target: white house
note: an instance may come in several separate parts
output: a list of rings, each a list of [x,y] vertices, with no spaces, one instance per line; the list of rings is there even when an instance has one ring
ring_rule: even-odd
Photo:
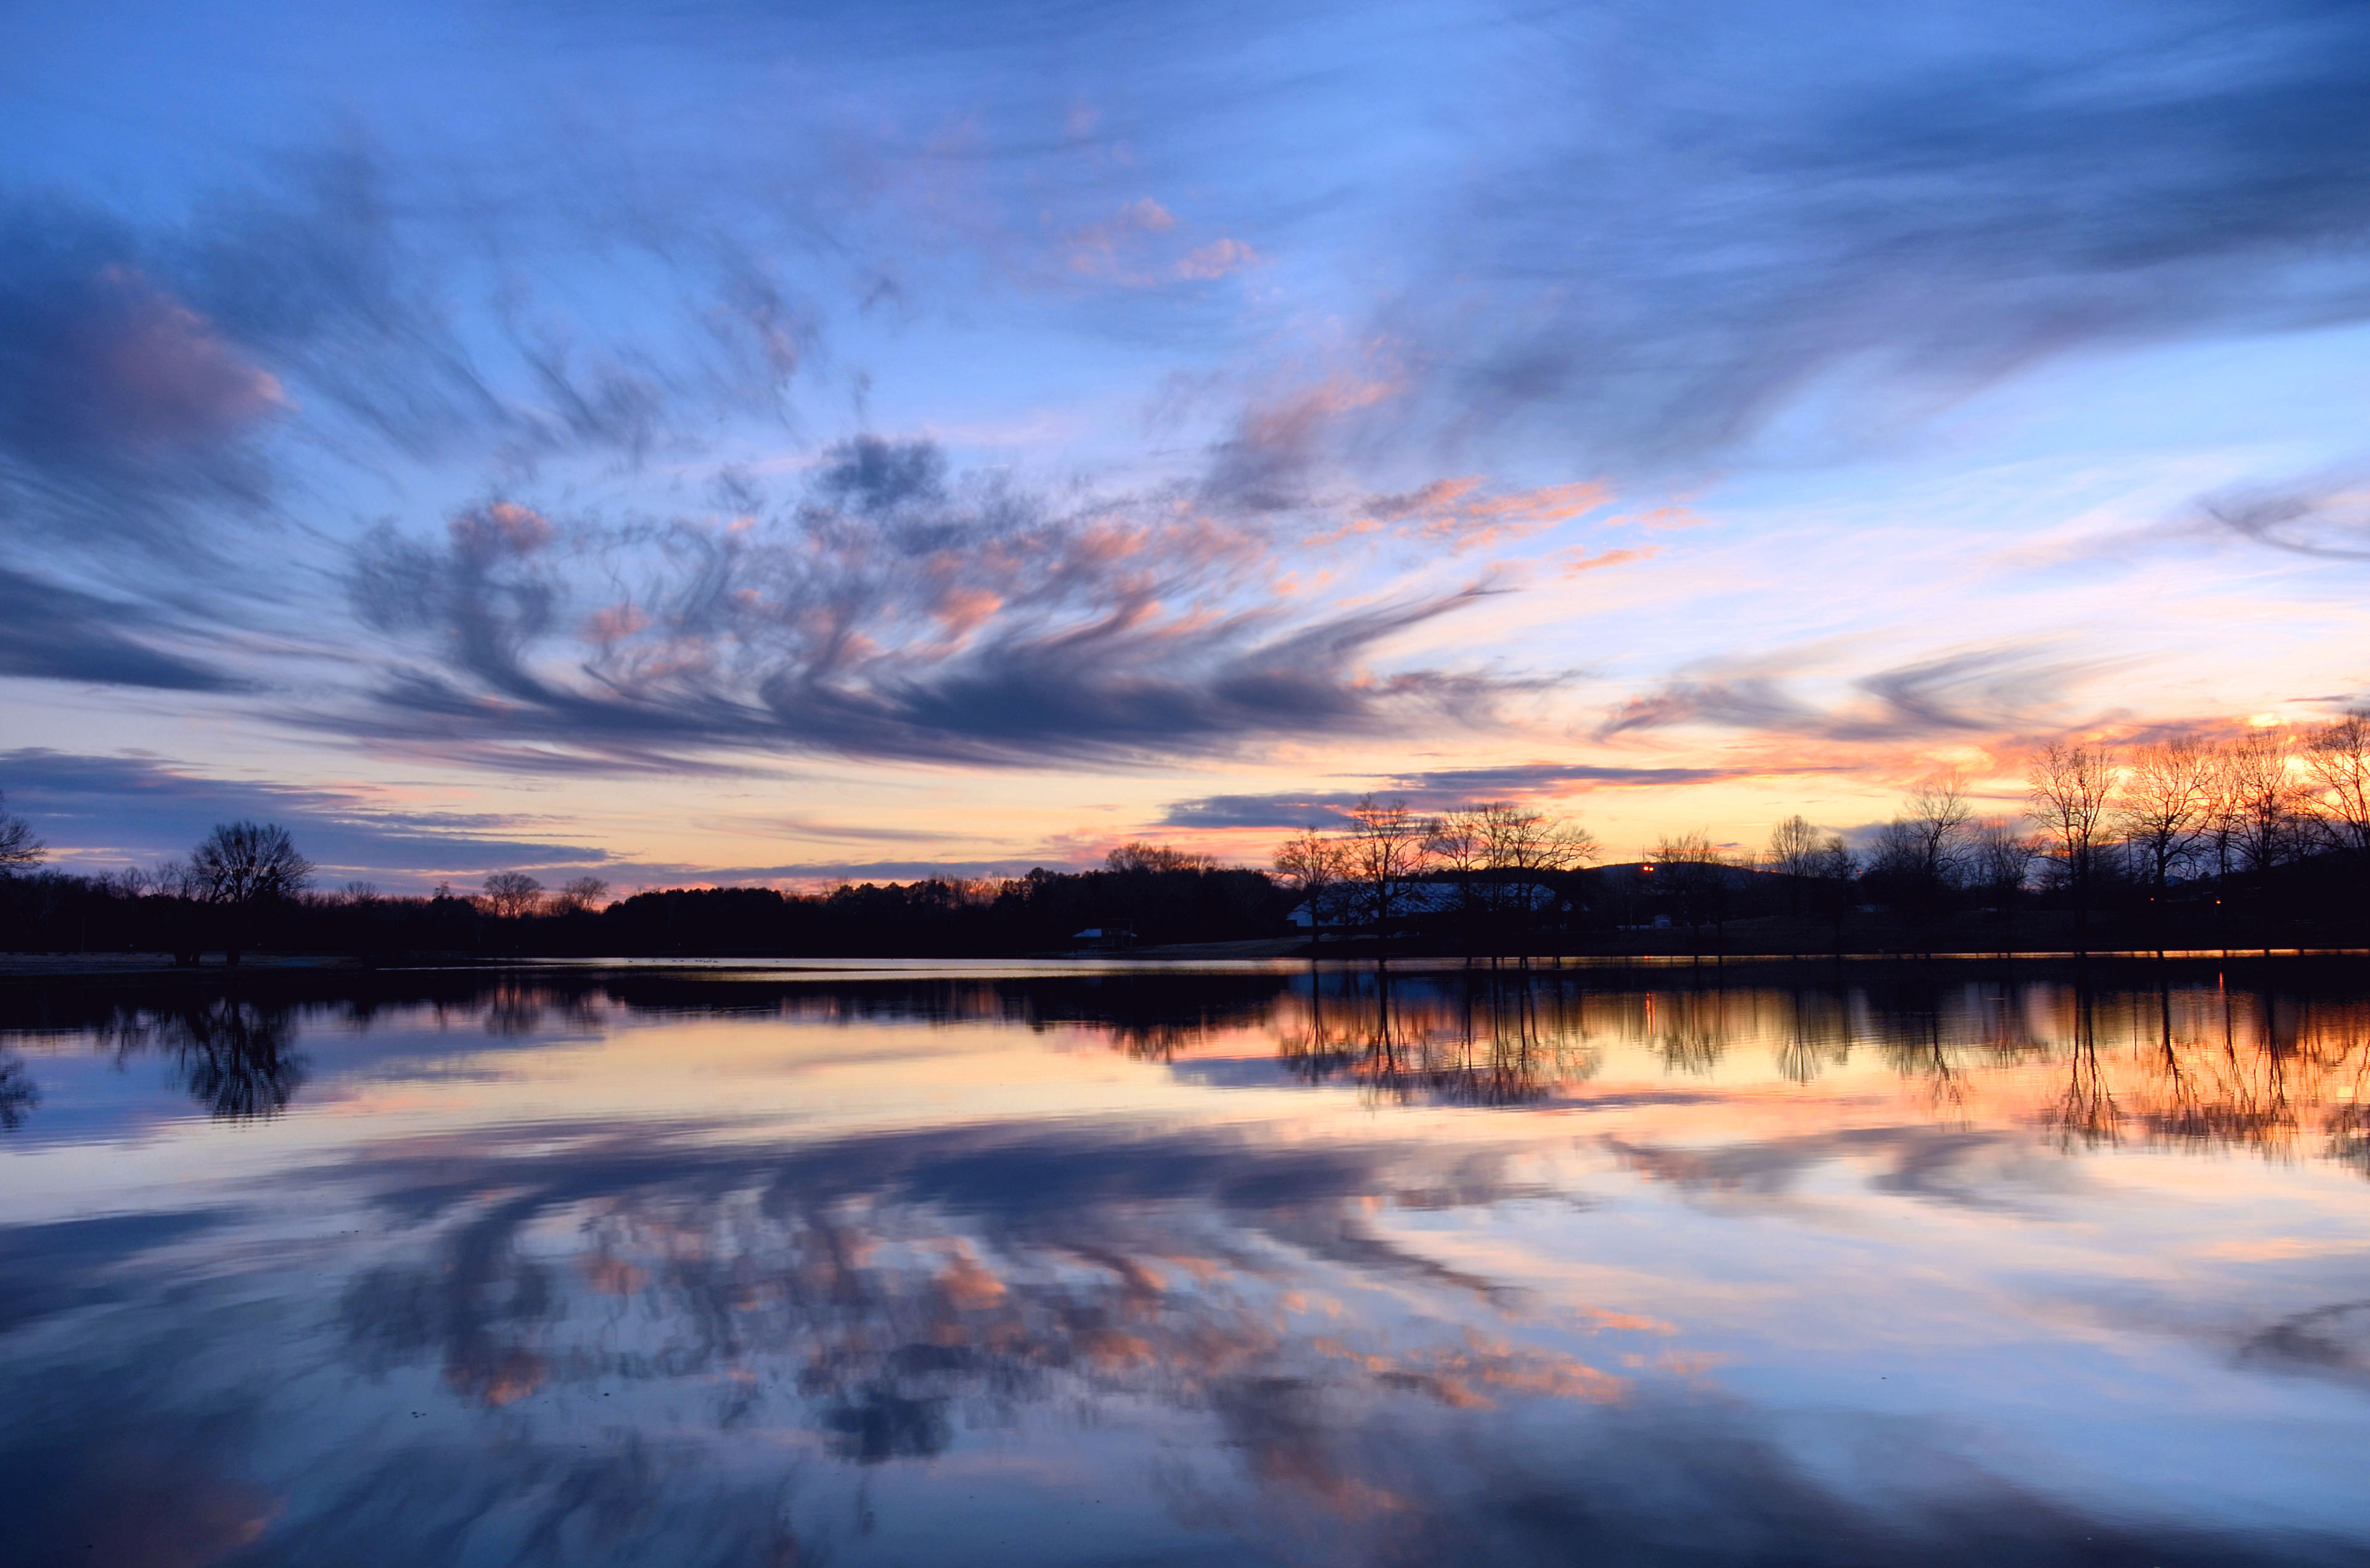
[[[1321,921],[1308,899],[1294,905],[1286,919],[1298,929],[1336,928],[1363,924],[1372,909],[1372,891],[1358,885],[1347,885],[1326,891]],[[1424,916],[1449,913],[1464,908],[1468,888],[1455,883],[1421,882],[1401,887],[1394,898],[1397,912],[1403,916]],[[1522,908],[1536,911],[1555,908],[1560,897],[1555,889],[1539,884],[1475,884],[1469,891],[1477,903],[1501,910]]]

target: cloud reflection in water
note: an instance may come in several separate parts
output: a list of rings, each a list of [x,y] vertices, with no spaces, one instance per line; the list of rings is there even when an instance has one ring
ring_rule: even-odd
[[[47,1000],[6,1038],[50,1095],[9,1138],[19,1173],[0,1260],[11,1286],[0,1471],[24,1552],[63,1554],[109,1514],[105,1472],[130,1475],[161,1521],[112,1562],[976,1562],[984,1541],[1025,1541],[1031,1561],[1558,1562],[2338,1562],[2370,1537],[2312,1424],[2362,1431],[2359,1099],[2370,1008],[2343,988],[2085,990],[2052,978],[1710,988],[1601,978],[1303,973],[1149,978],[927,975],[861,981],[393,979],[380,996]],[[106,1085],[185,1104],[92,1128]],[[119,1169],[72,1193],[51,1174],[112,1138]],[[2144,1147],[2211,1156],[2165,1167],[2120,1158]]]

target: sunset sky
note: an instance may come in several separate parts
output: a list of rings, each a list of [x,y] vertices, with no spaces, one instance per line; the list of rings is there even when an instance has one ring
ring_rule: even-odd
[[[984,874],[1084,864],[1138,836],[1251,862],[1369,789],[1423,807],[1514,798],[1584,821],[1617,861],[1677,829],[1749,848],[1792,811],[1842,831],[1881,820],[1917,776],[1962,766],[2009,812],[2027,747],[2329,715],[2370,694],[2370,6],[2284,0],[1948,5],[768,6],[19,6],[0,86],[0,789],[74,870],[155,861],[233,815],[283,821],[329,880],[408,891],[508,868],[638,886]]]

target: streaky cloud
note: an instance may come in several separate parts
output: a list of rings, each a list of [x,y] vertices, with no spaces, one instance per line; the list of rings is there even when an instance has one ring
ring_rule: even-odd
[[[832,448],[800,499],[767,516],[720,526],[678,521],[644,531],[558,521],[511,500],[489,500],[454,514],[440,544],[382,529],[357,555],[348,584],[358,614],[415,652],[358,707],[313,715],[320,727],[421,748],[553,747],[629,764],[704,750],[801,751],[951,763],[1010,765],[1085,757],[1117,761],[1230,750],[1270,735],[1329,736],[1489,722],[1494,699],[1524,685],[1512,678],[1424,669],[1376,672],[1370,662],[1389,639],[1493,592],[1486,580],[1292,620],[1271,598],[1218,609],[1271,570],[1271,540],[1257,521],[1209,512],[1179,495],[1059,501],[1001,474],[952,475],[935,442],[862,437]],[[592,580],[626,586],[606,604],[583,603]]]
[[[654,452],[686,447],[722,414],[777,417],[818,330],[788,283],[752,253],[751,235],[649,209],[648,194],[622,175],[553,166],[535,189],[483,195],[420,148],[385,149],[350,136],[339,144],[259,163],[243,180],[189,194],[182,210],[125,217],[86,198],[0,185],[0,526],[54,552],[87,548],[104,565],[132,544],[180,575],[200,568],[227,586],[247,582],[237,565],[257,538],[284,537],[334,475],[381,485],[407,464],[523,475],[555,459],[606,461],[631,472]],[[621,287],[639,308],[614,309]]]
[[[2358,472],[2333,472],[2284,483],[2232,487],[2203,498],[2199,504],[2205,515],[2226,529],[2253,542],[2295,554],[2333,560],[2370,561],[2370,481]]]
[[[0,752],[0,790],[6,790],[10,807],[38,823],[53,841],[80,846],[72,864],[86,870],[93,862],[148,859],[183,853],[218,821],[247,818],[277,820],[289,828],[308,857],[338,877],[373,874],[410,881],[443,874],[467,877],[496,868],[600,865],[610,858],[604,850],[520,837],[530,822],[507,815],[410,811],[383,807],[362,787],[325,787],[211,779],[155,757],[86,755],[28,747]]]
[[[1966,3],[1907,11],[1853,6],[1818,26],[1734,0],[1590,7],[1523,30],[1524,56],[1499,63],[1506,87],[1468,183],[1408,230],[1432,237],[1378,326],[1428,370],[1414,396],[1374,411],[1386,427],[1421,419],[1455,441],[1520,430],[1573,440],[1627,467],[1691,466],[1746,445],[1813,396],[1850,410],[1848,441],[1860,441],[2035,361],[2087,348],[2325,326],[2370,316],[2370,276],[2355,240],[2369,217],[2370,11],[2311,0],[2065,7]]]
[[[127,635],[126,628],[143,625],[152,619],[141,608],[76,590],[0,567],[0,676],[192,692],[219,692],[244,690],[248,683],[204,664],[160,650]]]
[[[1679,681],[1628,700],[1608,715],[1593,732],[1599,740],[1636,732],[1695,725],[1857,743],[2022,734],[2054,729],[2073,682],[2102,667],[2099,661],[2054,657],[2028,644],[2002,647],[1965,650],[1860,676],[1851,682],[1861,700],[1850,705],[1825,708],[1795,693],[1783,675],[1757,672],[1720,678]]]

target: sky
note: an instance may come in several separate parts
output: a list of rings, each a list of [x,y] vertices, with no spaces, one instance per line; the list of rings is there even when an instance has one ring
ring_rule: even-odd
[[[327,879],[408,891],[509,868],[634,887],[1000,874],[1087,864],[1139,837],[1252,863],[1370,791],[1424,809],[1509,798],[1585,824],[1617,860],[1686,829],[1748,849],[1792,812],[1840,831],[1883,820],[1916,778],[1963,769],[1987,811],[2014,812],[2031,747],[2325,718],[2370,699],[2370,9],[2292,0],[1863,5],[1318,6],[144,5],[13,8],[0,86],[0,789],[72,870],[152,863],[238,815],[285,822]]]

